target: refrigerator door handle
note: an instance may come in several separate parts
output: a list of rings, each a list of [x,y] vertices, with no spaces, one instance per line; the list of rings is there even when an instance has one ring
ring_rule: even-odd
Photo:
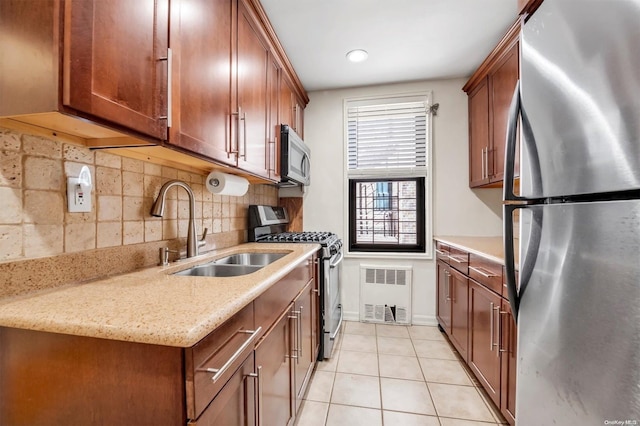
[[[505,204],[503,207],[504,247],[505,263],[506,281],[508,293],[508,297],[514,320],[517,324],[519,306],[521,300],[524,295],[534,268],[536,262],[542,236],[543,212],[542,206],[519,204]],[[515,274],[514,235],[513,228],[513,212],[517,209],[525,209],[531,213],[532,217],[526,250],[522,251],[524,258],[520,258],[519,264],[520,284],[518,289]]]
[[[526,113],[522,106],[520,82],[519,79],[515,88],[508,115],[507,129],[506,133],[504,182],[503,185],[503,200],[506,202],[521,201],[528,202],[535,202],[540,200],[514,195],[515,160],[518,124],[518,118],[522,118],[522,131],[523,135],[521,149],[527,148],[528,156],[528,164],[531,168],[531,189],[534,194],[542,194],[542,178],[538,154],[532,129]]]
[[[505,264],[506,281],[508,293],[508,297],[512,313],[514,320],[517,324],[519,304],[520,303],[519,296],[517,289],[515,273],[514,243],[513,226],[513,212],[522,206],[519,205],[503,205],[504,246]],[[505,180],[505,190],[506,188],[506,178]]]
[[[518,201],[522,199],[514,194],[515,158],[517,134],[517,124],[521,109],[520,82],[518,79],[514,92],[508,114],[505,151],[505,163],[503,191],[503,201]]]

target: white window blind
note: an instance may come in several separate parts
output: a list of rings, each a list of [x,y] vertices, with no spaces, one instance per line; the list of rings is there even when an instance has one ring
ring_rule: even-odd
[[[348,142],[348,171],[386,169],[426,169],[428,162],[427,154],[428,150],[428,100],[426,96],[416,96],[405,98],[379,99],[372,101],[348,101],[346,106]]]

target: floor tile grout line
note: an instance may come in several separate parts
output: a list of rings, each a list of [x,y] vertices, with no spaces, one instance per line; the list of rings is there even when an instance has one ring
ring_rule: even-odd
[[[493,422],[486,422],[488,424],[502,425],[501,421],[496,416],[492,407],[487,406],[489,401],[480,394],[481,390],[475,380],[470,379],[472,385],[464,385],[442,382],[428,382],[425,377],[420,358],[415,348],[415,340],[425,340],[435,342],[443,340],[429,339],[414,339],[409,332],[409,337],[415,355],[408,356],[403,354],[381,354],[379,350],[378,337],[403,338],[396,336],[377,336],[377,328],[374,324],[375,335],[374,333],[376,350],[375,354],[377,359],[378,380],[380,392],[380,408],[365,407],[331,402],[338,372],[338,365],[342,351],[342,346],[336,353],[336,368],[333,372],[334,375],[324,420],[325,426],[327,426],[331,405],[349,406],[377,410],[380,412],[382,424],[384,424],[384,406],[382,396],[382,386],[381,379],[386,377],[381,376],[380,363],[380,355],[386,355],[413,358],[417,360],[423,380],[427,387],[428,392],[435,411],[437,420],[441,425],[440,416],[433,400],[429,386],[429,383],[456,386],[472,387],[476,388],[476,392],[481,399],[493,418]],[[405,413],[417,415],[427,415],[425,414],[408,412],[393,410],[387,410],[401,413]],[[420,380],[402,378],[398,378],[390,377],[390,379],[413,381],[416,382]],[[340,374],[350,374],[373,377],[367,374],[350,373],[344,372]],[[437,359],[445,361],[452,361],[454,360],[440,358],[422,357],[428,359]],[[454,417],[441,417],[462,420],[470,420]],[[342,339],[347,332],[345,327],[345,332],[340,334]],[[465,370],[465,374],[469,377],[469,372]],[[460,363],[459,356],[455,359]],[[451,343],[447,342],[449,347],[451,348]],[[346,352],[362,352],[360,351],[348,351]],[[481,421],[475,420],[481,423],[485,423]]]

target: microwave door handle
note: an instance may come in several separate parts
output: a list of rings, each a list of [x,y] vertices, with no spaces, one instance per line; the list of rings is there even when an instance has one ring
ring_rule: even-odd
[[[308,176],[308,168],[309,170],[308,164],[310,163],[308,155],[305,153],[303,154],[302,163],[302,168],[301,166],[302,173],[305,178]]]

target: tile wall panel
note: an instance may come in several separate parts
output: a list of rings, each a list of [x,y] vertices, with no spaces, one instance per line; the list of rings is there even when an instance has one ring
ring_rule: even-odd
[[[119,156],[111,152],[89,149],[11,130],[0,128],[0,272],[14,271],[11,280],[14,285],[20,280],[18,271],[29,269],[29,260],[47,258],[49,262],[70,263],[56,257],[71,255],[77,260],[83,256],[110,255],[122,259],[115,249],[119,247],[139,253],[145,264],[138,261],[120,266],[119,270],[134,269],[143,266],[152,266],[156,259],[158,246],[166,245],[174,249],[184,249],[188,223],[188,198],[186,192],[178,188],[169,190],[164,219],[152,217],[149,212],[162,184],[171,179],[182,179],[192,187],[196,200],[196,228],[199,235],[205,227],[209,229],[205,250],[230,246],[247,241],[247,208],[249,204],[278,204],[278,189],[273,185],[250,185],[248,193],[242,197],[219,196],[209,193],[204,186],[204,175]],[[68,176],[77,176],[82,166],[88,166],[93,178],[92,211],[87,213],[68,213],[67,208],[66,181]],[[89,278],[80,273],[68,271],[73,280]],[[65,278],[57,275],[52,281],[63,283]],[[16,289],[9,291],[3,293],[14,294]],[[59,273],[66,273],[63,267]]]

